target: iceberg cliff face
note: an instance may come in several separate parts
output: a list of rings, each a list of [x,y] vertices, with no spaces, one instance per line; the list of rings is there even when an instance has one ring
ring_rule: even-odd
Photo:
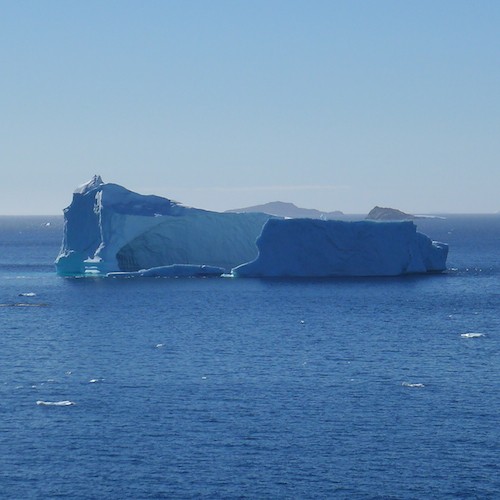
[[[394,276],[406,274],[442,271],[446,269],[447,245],[433,242],[426,236],[416,231],[416,227],[411,221],[399,222],[376,222],[366,221],[352,222],[297,219],[270,219],[264,227],[261,235],[257,241],[259,255],[254,261],[238,266],[232,270],[233,276],[246,277],[322,277],[345,276]]]
[[[75,190],[71,205],[64,210],[65,224],[61,251],[56,260],[56,271],[62,275],[104,275],[111,272],[133,272],[148,268],[182,264],[205,265],[223,268],[227,272],[234,266],[253,259],[257,256],[256,240],[269,216],[264,214],[223,214],[182,206],[166,198],[140,195],[115,184],[105,184],[99,176],[95,176],[91,181]]]
[[[447,245],[433,242],[426,236],[417,232],[413,222],[348,222],[305,219],[279,219],[263,213],[218,213],[182,206],[166,198],[140,195],[115,184],[106,184],[96,175],[92,180],[75,190],[71,205],[64,210],[65,221],[62,247],[56,262],[57,272],[62,275],[160,276],[198,276],[217,275],[232,270],[233,276],[265,277],[390,276],[403,274],[443,271],[446,267]]]

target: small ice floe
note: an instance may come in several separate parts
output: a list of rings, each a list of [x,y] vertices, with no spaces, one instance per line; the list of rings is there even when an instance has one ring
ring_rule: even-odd
[[[463,338],[475,338],[484,337],[484,335],[483,333],[473,332],[467,332],[469,333],[464,333],[460,334],[460,337]]]
[[[155,267],[147,269],[142,269],[138,271],[122,272],[111,272],[106,274],[107,277],[118,278],[147,277],[168,277],[172,278],[191,277],[220,277],[224,272],[224,268],[214,267],[216,266],[185,264],[175,264],[171,265]]]
[[[418,383],[402,382],[402,386],[406,387],[415,388],[423,388],[426,386],[422,383]]]
[[[42,406],[70,406],[75,405],[75,403],[71,401],[67,400],[59,401],[47,401],[39,400],[35,402],[37,403],[35,404]]]
[[[23,293],[19,293],[18,296],[23,297],[35,297],[36,295],[36,293],[32,292],[21,292]]]

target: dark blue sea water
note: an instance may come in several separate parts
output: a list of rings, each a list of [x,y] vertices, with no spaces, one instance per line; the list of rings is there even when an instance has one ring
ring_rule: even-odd
[[[53,264],[62,236],[62,218],[0,218],[0,497],[5,499],[244,498],[269,499],[292,498],[399,499],[500,498],[500,216],[452,216],[419,222],[420,229],[433,238],[450,243],[449,271],[441,275],[380,279],[283,280],[183,279],[69,279],[55,276]],[[76,403],[68,406],[38,406],[36,401]]]

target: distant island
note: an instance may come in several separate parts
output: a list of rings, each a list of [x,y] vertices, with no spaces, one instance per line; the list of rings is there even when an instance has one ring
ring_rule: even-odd
[[[226,213],[263,213],[275,216],[289,218],[300,218],[319,219],[326,220],[335,219],[344,215],[342,211],[324,212],[315,209],[301,208],[292,203],[279,201],[275,201],[264,204],[237,209],[226,210]]]
[[[414,215],[406,213],[397,209],[384,207],[375,206],[368,214],[365,219],[372,220],[392,221],[409,220],[413,220],[419,217]]]

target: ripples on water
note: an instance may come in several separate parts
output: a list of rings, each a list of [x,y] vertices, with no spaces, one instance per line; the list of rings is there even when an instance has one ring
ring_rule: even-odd
[[[498,457],[500,290],[498,256],[500,225],[495,218],[457,218],[425,222],[428,235],[451,243],[448,274],[421,277],[321,280],[142,279],[138,280],[65,279],[54,276],[51,262],[59,249],[60,229],[37,218],[27,230],[18,220],[11,228],[9,244],[1,246],[0,267],[0,321],[0,423],[1,435],[0,470],[2,498],[497,498],[500,492]],[[21,226],[24,235],[17,241],[15,234]]]

